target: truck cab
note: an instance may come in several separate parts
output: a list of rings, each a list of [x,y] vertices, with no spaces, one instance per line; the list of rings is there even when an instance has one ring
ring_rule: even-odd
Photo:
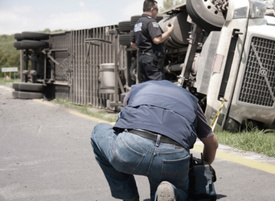
[[[252,124],[260,128],[275,128],[275,49],[274,2],[260,1],[224,1],[220,3],[213,1],[195,1],[187,0],[185,4],[180,8],[174,9],[174,13],[170,17],[174,15],[180,10],[184,13],[186,8],[188,15],[185,22],[190,22],[191,30],[188,40],[189,42],[187,47],[185,43],[176,52],[176,46],[171,45],[167,47],[168,58],[172,56],[173,51],[178,53],[181,52],[181,58],[185,58],[181,65],[181,73],[177,75],[179,85],[187,88],[200,99],[200,102],[205,110],[205,114],[208,121],[214,130],[219,130],[223,129],[234,132],[239,130],[248,124]],[[170,61],[170,67],[175,65],[175,61]],[[160,26],[164,27],[161,21]]]

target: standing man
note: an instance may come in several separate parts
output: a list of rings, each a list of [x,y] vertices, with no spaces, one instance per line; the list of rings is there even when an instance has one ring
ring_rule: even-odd
[[[150,185],[151,201],[186,201],[188,197],[189,177],[188,179],[190,155],[189,151],[193,146],[197,137],[203,142],[204,146],[203,156],[206,162],[211,164],[214,160],[218,143],[210,127],[207,123],[204,115],[201,109],[197,103],[197,98],[193,96],[190,92],[166,80],[160,81],[149,81],[132,86],[130,93],[126,96],[125,104],[127,104],[121,111],[118,119],[113,128],[110,124],[103,123],[99,124],[94,127],[91,137],[91,142],[96,159],[102,169],[109,184],[111,191],[113,197],[127,201],[139,201],[139,196],[135,180],[133,175],[143,175],[148,178]]]
[[[157,1],[151,0],[145,0],[143,6],[143,14],[136,24],[135,24],[133,36],[131,40],[131,46],[138,50],[139,58],[138,62],[141,76],[140,77],[140,82],[151,80],[160,80],[164,79],[164,75],[162,71],[163,66],[163,62],[159,61],[164,60],[165,52],[164,45],[163,43],[172,32],[174,28],[173,24],[169,26],[167,32],[163,33],[156,20],[158,12],[158,8]]]

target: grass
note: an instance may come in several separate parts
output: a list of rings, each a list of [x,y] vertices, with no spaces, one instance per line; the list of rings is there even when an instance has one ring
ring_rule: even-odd
[[[0,78],[0,85],[11,87],[12,87],[12,83],[15,82],[21,82],[21,80],[19,79],[9,79],[7,80],[3,78]]]
[[[271,130],[270,132],[266,132],[262,130],[259,130],[255,128],[250,128],[249,130],[238,133],[231,133],[224,131],[214,132],[220,144],[228,145],[228,146],[237,148],[238,149],[246,151],[251,151],[266,155],[271,157],[275,157],[275,130]],[[68,101],[64,100],[57,99],[52,102],[63,105],[67,107],[78,111],[85,114],[101,119],[112,122],[114,122],[117,120],[117,116],[111,111],[102,110],[98,109],[95,109],[90,106],[86,105],[77,105],[73,104]],[[6,80],[0,77],[0,85],[10,86],[11,88],[12,82],[20,82],[20,80],[12,80],[14,79]]]
[[[263,130],[254,129],[251,131],[246,131],[239,133],[230,133],[225,131],[215,132],[215,134],[220,144],[229,145],[227,146],[233,147],[246,151],[251,151],[266,155],[271,157],[275,157],[275,130],[271,130],[268,132],[263,131]]]

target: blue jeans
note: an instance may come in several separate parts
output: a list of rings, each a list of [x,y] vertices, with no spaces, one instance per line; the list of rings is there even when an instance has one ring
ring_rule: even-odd
[[[150,185],[151,201],[155,200],[155,194],[158,186],[163,180],[172,183],[177,201],[185,201],[188,197],[188,189],[189,181],[188,177],[190,156],[189,151],[171,144],[161,143],[159,145],[154,141],[144,138],[126,131],[119,133],[113,130],[111,125],[104,123],[100,123],[94,127],[91,137],[91,143],[94,150],[95,157],[104,173],[110,187],[111,191],[113,197],[119,199],[133,199],[139,196],[135,180],[133,175],[142,175],[147,176]]]

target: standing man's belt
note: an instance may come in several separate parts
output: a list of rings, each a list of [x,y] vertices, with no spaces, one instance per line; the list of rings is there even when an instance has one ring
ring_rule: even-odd
[[[149,139],[153,141],[156,141],[158,137],[158,135],[159,135],[161,134],[158,134],[145,130],[144,130],[131,129],[127,131],[133,134],[138,135],[145,138]],[[160,139],[160,142],[163,143],[171,144],[179,147],[184,148],[182,145],[168,137],[161,135]]]
[[[141,52],[138,54],[143,55],[145,55],[154,57],[156,55],[154,53],[146,52]]]

